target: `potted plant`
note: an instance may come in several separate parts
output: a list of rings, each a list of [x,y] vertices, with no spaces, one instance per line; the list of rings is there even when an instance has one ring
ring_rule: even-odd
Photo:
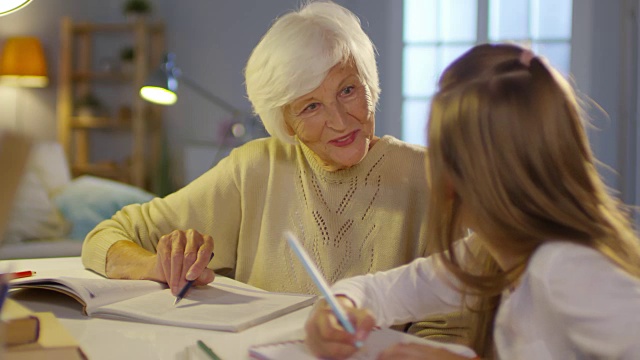
[[[120,53],[120,57],[122,68],[122,72],[127,73],[131,73],[133,72],[135,53],[134,49],[131,47],[126,47],[121,49]]]
[[[76,104],[75,103],[76,111],[78,116],[83,117],[97,116],[102,107],[102,103],[94,94],[89,92],[77,99]]]
[[[147,0],[127,0],[124,4],[123,10],[126,17],[130,19],[135,20],[139,19],[139,18],[147,16],[151,11],[151,3]]]

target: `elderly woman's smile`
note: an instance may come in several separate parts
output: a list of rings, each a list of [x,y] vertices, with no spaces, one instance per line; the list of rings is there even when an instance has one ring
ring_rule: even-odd
[[[329,141],[330,144],[340,147],[347,146],[354,142],[356,137],[356,136],[360,130],[356,130],[345,136],[332,140]]]

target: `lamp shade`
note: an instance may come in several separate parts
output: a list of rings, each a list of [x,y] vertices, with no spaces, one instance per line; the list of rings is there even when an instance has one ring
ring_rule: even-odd
[[[47,67],[43,49],[39,39],[32,37],[14,37],[6,40],[0,58],[0,84],[13,86],[36,87],[44,87],[48,84]]]
[[[1,1],[0,2],[0,16],[3,16],[21,9],[30,3],[33,0],[3,0]]]
[[[144,86],[140,90],[140,96],[144,99],[150,102],[162,105],[173,105],[177,100],[177,96],[176,92],[177,88],[177,80],[173,74],[163,69],[158,69],[149,76]]]

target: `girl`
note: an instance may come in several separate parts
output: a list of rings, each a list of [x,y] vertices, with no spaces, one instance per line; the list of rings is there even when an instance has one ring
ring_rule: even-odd
[[[428,228],[438,254],[389,271],[342,280],[334,285],[333,291],[340,296],[357,330],[353,336],[342,329],[324,302],[316,306],[306,324],[308,347],[322,357],[345,358],[356,352],[354,341],[364,339],[374,325],[388,326],[466,307],[474,316],[472,330],[473,348],[483,358],[520,359],[638,359],[640,355],[640,245],[623,208],[609,193],[597,173],[574,92],[564,78],[532,52],[514,45],[484,45],[474,47],[449,66],[440,79],[439,89],[432,102],[428,133],[430,152],[430,188]],[[388,349],[380,356],[384,359],[458,359],[455,355],[442,353],[423,345],[404,344]],[[458,242],[468,231],[471,235]]]

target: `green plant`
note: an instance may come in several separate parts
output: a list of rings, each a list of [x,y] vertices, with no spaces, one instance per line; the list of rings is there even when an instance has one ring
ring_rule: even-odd
[[[92,108],[96,109],[101,107],[101,102],[95,95],[91,93],[88,93],[78,98],[76,102],[76,108]]]
[[[124,13],[126,14],[130,13],[141,14],[146,14],[151,12],[151,4],[146,0],[127,0],[124,5]]]
[[[131,60],[132,62],[135,56],[135,52],[133,48],[131,47],[124,47],[120,52],[120,56],[121,60],[130,62]]]

